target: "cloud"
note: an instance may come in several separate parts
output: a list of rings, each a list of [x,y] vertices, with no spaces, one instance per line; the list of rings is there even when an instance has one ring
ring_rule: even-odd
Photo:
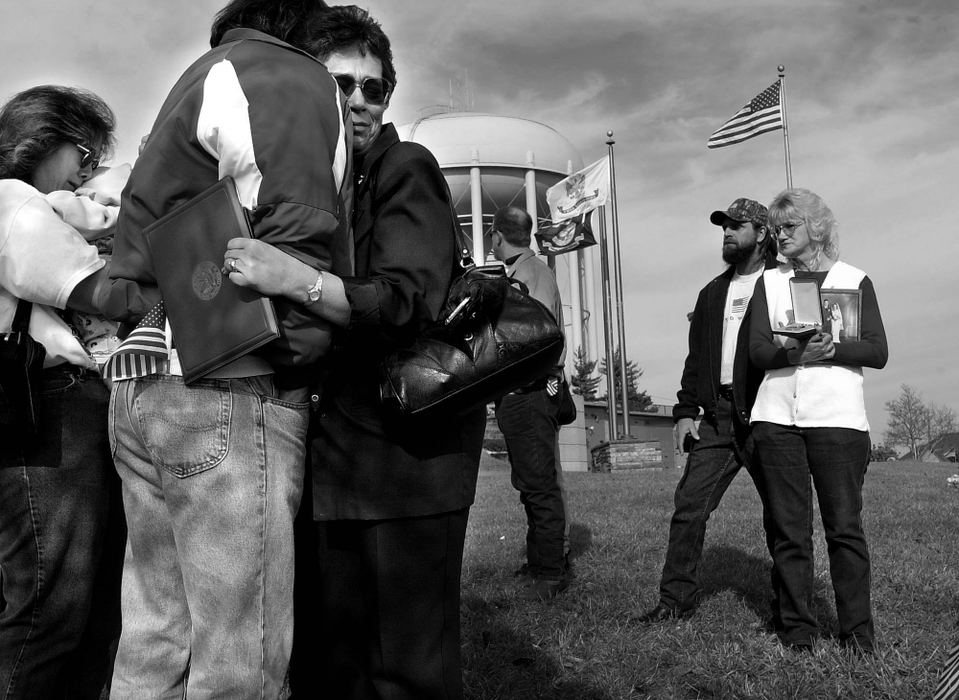
[[[866,270],[875,283],[890,342],[890,365],[881,372],[867,372],[866,392],[870,418],[880,432],[885,422],[884,402],[897,396],[900,383],[914,385],[929,401],[956,406],[959,380],[949,349],[955,341],[952,270],[959,248],[951,213],[957,157],[955,115],[959,109],[959,8],[953,0],[813,0],[799,4],[753,0],[643,0],[605,0],[567,5],[541,0],[419,0],[415,3],[371,0],[365,4],[392,38],[400,83],[387,117],[401,124],[469,95],[476,110],[540,120],[569,138],[588,163],[606,153],[606,129],[614,131],[629,357],[646,370],[640,384],[656,397],[674,397],[686,350],[687,314],[700,287],[721,270],[717,232],[706,220],[709,212],[745,195],[767,201],[785,185],[782,132],[773,132],[732,147],[706,150],[706,137],[776,78],[778,64],[785,65],[794,182],[821,193],[841,221],[843,258]],[[184,3],[131,3],[123,5],[37,0],[5,14],[0,33],[5,55],[0,98],[40,81],[85,85],[103,95],[118,113],[121,157],[130,159],[168,90],[183,68],[206,48],[210,21],[225,0],[196,0]]]

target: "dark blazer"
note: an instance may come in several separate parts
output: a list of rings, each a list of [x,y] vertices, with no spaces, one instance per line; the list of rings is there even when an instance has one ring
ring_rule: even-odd
[[[380,519],[438,514],[472,505],[486,420],[484,407],[464,418],[402,423],[381,413],[379,398],[378,365],[384,356],[398,346],[409,342],[436,319],[445,301],[458,254],[453,233],[453,217],[447,184],[432,154],[420,144],[400,142],[393,125],[387,124],[368,152],[355,159],[354,221],[355,277],[343,278],[351,309],[351,321],[331,362],[312,445],[314,516],[317,520]]]
[[[674,421],[684,418],[696,418],[702,408],[706,418],[715,413],[720,382],[723,324],[727,291],[735,270],[732,266],[712,280],[700,291],[689,326],[689,347],[681,382],[681,388],[677,395],[678,401],[673,408]],[[754,402],[764,372],[749,363],[748,355],[750,315],[753,304],[749,304],[738,334],[733,373],[734,414],[742,426],[749,426],[749,412]]]

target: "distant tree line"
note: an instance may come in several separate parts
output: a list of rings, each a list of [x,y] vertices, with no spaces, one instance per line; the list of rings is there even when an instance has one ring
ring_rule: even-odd
[[[574,356],[574,372],[570,380],[572,392],[581,395],[586,401],[606,400],[606,395],[599,396],[598,391],[601,383],[605,387],[606,383],[603,379],[607,374],[606,361],[590,361],[584,348],[578,347]],[[626,383],[629,406],[631,410],[646,410],[654,403],[647,393],[639,389],[638,382],[643,373],[642,369],[637,366],[635,362],[626,358]],[[620,384],[621,369],[620,352],[618,347],[614,352],[613,363],[613,379],[618,395]]]
[[[913,388],[903,383],[900,395],[894,400],[886,402],[885,407],[889,414],[889,421],[885,435],[886,445],[897,445],[908,448],[913,459],[919,460],[923,447],[931,444],[942,436],[957,431],[957,419],[955,411],[950,407],[923,401],[922,396]]]

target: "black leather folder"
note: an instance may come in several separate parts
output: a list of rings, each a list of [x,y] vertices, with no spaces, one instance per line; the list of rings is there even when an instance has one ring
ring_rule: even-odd
[[[254,350],[279,336],[276,314],[269,299],[249,289],[236,286],[221,272],[228,240],[238,237],[252,237],[249,220],[239,201],[234,180],[229,175],[147,227],[144,232],[152,257],[155,275],[166,309],[185,382],[190,383]]]

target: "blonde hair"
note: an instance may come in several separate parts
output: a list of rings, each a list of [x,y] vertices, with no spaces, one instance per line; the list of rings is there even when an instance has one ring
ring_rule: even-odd
[[[806,225],[810,238],[826,257],[834,261],[839,258],[839,248],[838,225],[831,211],[820,196],[807,189],[799,188],[791,188],[777,194],[768,207],[768,216],[770,227],[774,230],[782,223],[799,219]]]

